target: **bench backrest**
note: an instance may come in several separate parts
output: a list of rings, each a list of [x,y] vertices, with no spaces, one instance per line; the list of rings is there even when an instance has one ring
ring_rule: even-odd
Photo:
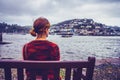
[[[92,80],[94,69],[95,63],[95,59],[94,57],[90,57],[89,56],[88,61],[20,61],[8,60],[10,61],[6,60],[0,60],[0,68],[3,68],[4,70],[5,80],[12,80],[11,74],[12,76],[11,69],[12,68],[16,68],[17,70],[17,77],[18,79],[16,80],[24,80],[24,69],[35,69],[33,68],[40,69],[52,69],[50,68],[56,69],[56,71],[54,75],[55,76],[55,80],[59,80],[60,71],[61,67],[63,69],[65,69],[65,77],[64,77],[65,79],[63,80]],[[44,73],[42,76],[43,79],[41,80],[48,80],[46,76],[48,74]],[[35,75],[33,72],[33,79],[31,80],[37,80],[35,79]]]

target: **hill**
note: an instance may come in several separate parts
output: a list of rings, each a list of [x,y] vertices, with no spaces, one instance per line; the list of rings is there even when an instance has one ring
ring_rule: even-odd
[[[104,24],[96,22],[92,19],[88,19],[84,18],[86,19],[76,19],[68,20],[61,22],[57,24],[52,25],[51,30],[50,29],[51,33],[56,33],[57,34],[61,33],[64,29],[72,29],[71,32],[72,30],[75,35],[90,35],[105,36],[114,36],[118,35],[116,36],[120,35],[120,27],[116,26],[108,26]]]

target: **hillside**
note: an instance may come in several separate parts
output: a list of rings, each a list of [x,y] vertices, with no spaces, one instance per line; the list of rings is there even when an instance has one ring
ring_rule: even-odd
[[[118,35],[116,36],[120,35],[120,27],[116,26],[108,26],[104,24],[96,22],[92,19],[88,19],[84,18],[86,19],[76,19],[68,20],[61,22],[57,24],[52,25],[51,30],[52,33],[54,33],[58,34],[62,32],[62,30],[67,29],[72,29],[71,32],[72,30],[74,34],[77,35],[95,35],[100,36],[98,35],[105,36],[114,36]]]

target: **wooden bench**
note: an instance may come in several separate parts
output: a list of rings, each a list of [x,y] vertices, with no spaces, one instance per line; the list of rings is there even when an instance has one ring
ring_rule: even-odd
[[[88,61],[22,61],[8,60],[10,61],[6,60],[0,60],[0,68],[3,69],[4,69],[5,80],[12,80],[11,73],[12,75],[11,70],[13,68],[17,69],[17,77],[18,79],[16,80],[22,80],[26,79],[24,77],[24,71],[27,67],[27,69],[32,69],[34,68],[39,69],[37,68],[44,69],[52,69],[50,68],[56,69],[56,71],[54,75],[55,76],[55,80],[59,80],[60,71],[61,67],[63,69],[65,69],[65,79],[63,80],[92,80],[94,70],[95,62],[95,58],[93,57],[88,57]],[[44,73],[42,76],[42,80],[48,80],[46,76],[47,76],[47,73]],[[33,73],[32,80],[36,80],[35,77],[35,73]]]

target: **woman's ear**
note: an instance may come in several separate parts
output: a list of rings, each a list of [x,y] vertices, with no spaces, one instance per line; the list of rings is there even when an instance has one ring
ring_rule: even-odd
[[[46,35],[48,38],[49,30],[49,29],[46,29]]]

